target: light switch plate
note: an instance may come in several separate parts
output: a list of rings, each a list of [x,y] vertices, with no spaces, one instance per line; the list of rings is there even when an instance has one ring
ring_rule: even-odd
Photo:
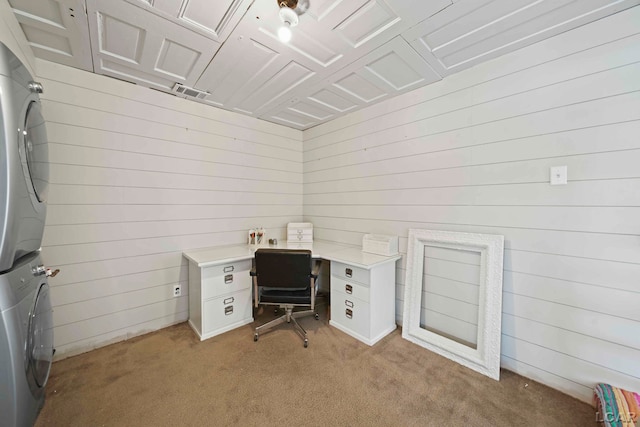
[[[567,184],[567,166],[558,166],[550,168],[550,185],[562,185]]]

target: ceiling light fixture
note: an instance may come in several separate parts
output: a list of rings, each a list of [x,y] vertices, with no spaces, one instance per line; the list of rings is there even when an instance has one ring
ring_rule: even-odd
[[[292,35],[291,28],[296,26],[298,23],[298,14],[293,10],[297,7],[298,0],[277,0],[280,8],[279,16],[283,24],[278,31],[278,36],[281,41],[286,43],[290,40]]]

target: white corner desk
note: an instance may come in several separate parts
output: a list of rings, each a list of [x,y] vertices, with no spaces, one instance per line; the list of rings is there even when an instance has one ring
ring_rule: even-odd
[[[301,243],[284,243],[256,246],[245,245],[223,246],[190,251],[182,253],[189,262],[189,324],[202,341],[206,339],[247,324],[253,322],[251,269],[255,250],[259,248],[302,249],[312,250],[312,257],[330,261],[330,294],[331,300],[330,325],[369,345],[373,345],[396,328],[395,317],[395,263],[401,256],[383,256],[362,252],[360,247],[320,241],[315,241],[311,244]]]

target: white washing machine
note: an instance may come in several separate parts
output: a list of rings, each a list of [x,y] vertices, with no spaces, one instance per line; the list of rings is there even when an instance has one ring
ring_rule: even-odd
[[[45,267],[42,265],[39,252],[34,252],[19,259],[11,270],[0,274],[0,422],[3,426],[20,427],[33,425],[44,402],[44,388],[47,382],[53,356],[53,332],[52,311]]]
[[[13,53],[0,42],[0,272],[10,269],[17,259],[40,248],[45,223],[49,168],[46,130],[41,111],[38,93],[42,93],[42,86],[33,80],[27,69]]]

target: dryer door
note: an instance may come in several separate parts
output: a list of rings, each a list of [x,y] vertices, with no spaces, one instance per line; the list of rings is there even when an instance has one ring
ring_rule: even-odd
[[[44,282],[40,286],[35,302],[34,306],[30,315],[27,340],[27,373],[28,381],[34,394],[39,388],[43,388],[46,384],[49,374],[53,356],[53,332],[52,309],[50,299],[48,283]]]
[[[24,145],[20,151],[24,153],[23,162],[23,169],[27,179],[27,183],[30,184],[30,192],[32,191],[35,198],[34,203],[44,203],[47,199],[49,172],[47,138],[44,119],[42,115],[39,103],[35,101],[31,101],[27,109],[23,134],[23,143]]]

